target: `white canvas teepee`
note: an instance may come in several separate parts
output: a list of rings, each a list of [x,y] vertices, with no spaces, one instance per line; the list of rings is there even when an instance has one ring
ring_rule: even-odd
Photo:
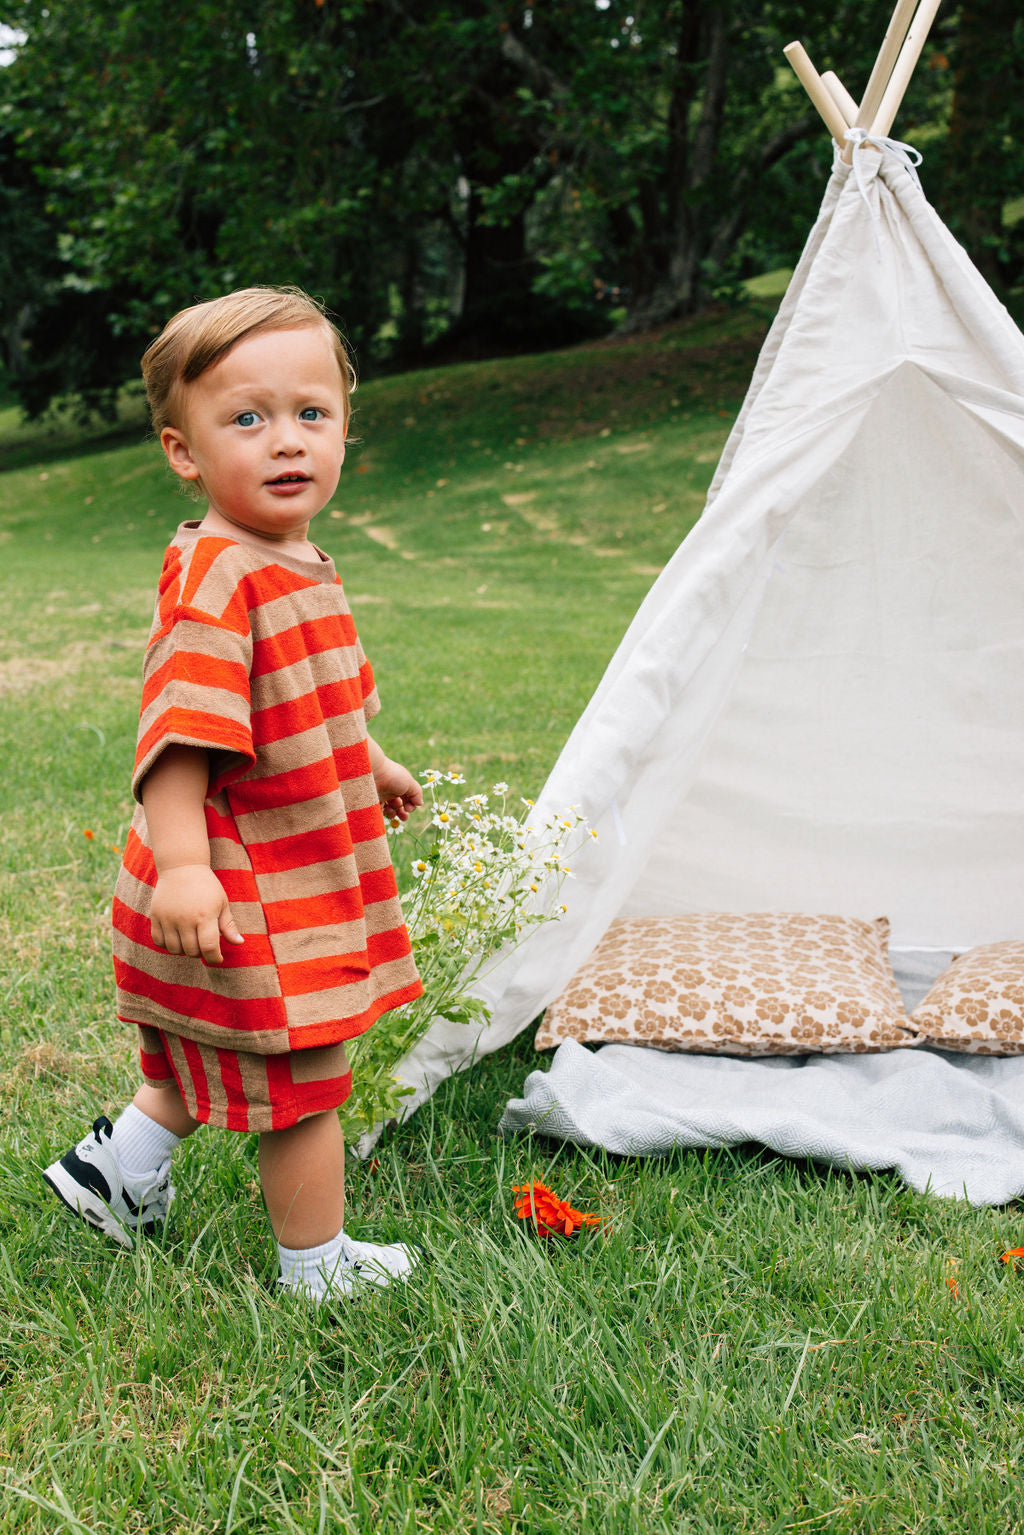
[[[618,916],[708,911],[782,910],[890,916],[893,947],[957,949],[1024,933],[1024,339],[928,203],[904,157],[888,143],[857,149],[855,167],[838,158],[820,213],[761,357],[699,522],[651,590],[550,776],[538,809],[580,805],[600,836],[576,862],[564,920],[538,929],[489,979],[493,1023],[483,1032],[440,1022],[404,1063],[400,1075],[416,1089],[410,1111],[450,1072],[513,1038],[560,990]]]

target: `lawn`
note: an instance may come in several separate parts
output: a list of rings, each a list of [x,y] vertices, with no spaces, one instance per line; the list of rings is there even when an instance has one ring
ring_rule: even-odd
[[[909,1191],[893,1176],[854,1176],[747,1148],[637,1162],[495,1133],[502,1106],[539,1064],[528,1035],[453,1082],[349,1177],[350,1225],[358,1235],[419,1238],[430,1259],[413,1284],[325,1316],[268,1292],[273,1252],[258,1193],[254,1142],[201,1131],[174,1160],[179,1199],[164,1234],[126,1253],[76,1225],[46,1195],[37,1173],[102,1111],[115,1111],[135,1086],[132,1042],[113,1020],[107,929],[110,892],[127,823],[140,664],[163,547],[189,505],[172,485],[130,395],[116,430],[88,435],[66,420],[27,429],[8,411],[0,427],[0,727],[4,813],[0,828],[1,1147],[0,1152],[0,1529],[48,1532],[521,1532],[1001,1532],[1024,1528],[1016,1482],[1022,1439],[1024,1291],[997,1255],[1024,1238],[1015,1210],[976,1210]],[[357,393],[356,437],[336,500],[314,535],[337,558],[385,702],[376,733],[388,751],[416,767],[461,767],[474,788],[504,778],[519,795],[537,790],[640,600],[695,519],[764,332],[758,304],[650,338],[373,381]],[[606,1223],[571,1243],[541,1243],[516,1223],[510,1186],[538,1177]]]

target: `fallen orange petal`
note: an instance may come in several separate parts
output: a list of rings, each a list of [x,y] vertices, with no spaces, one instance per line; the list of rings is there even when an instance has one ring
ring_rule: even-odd
[[[559,1198],[545,1185],[539,1182],[512,1187],[512,1193],[521,1196],[515,1200],[516,1213],[521,1220],[532,1219],[539,1234],[543,1236],[572,1236],[579,1227],[601,1225],[601,1218],[591,1213],[577,1211],[566,1201]]]
[[[1000,1261],[1009,1264],[1011,1260],[1016,1257],[1024,1256],[1024,1247],[1020,1247],[1004,1252],[1000,1257]]]

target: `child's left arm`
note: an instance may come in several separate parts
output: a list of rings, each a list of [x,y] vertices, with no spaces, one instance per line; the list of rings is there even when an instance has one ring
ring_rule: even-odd
[[[406,821],[411,810],[421,807],[423,803],[422,788],[407,768],[389,758],[372,738],[368,737],[371,767],[382,806],[386,814],[396,816],[402,821]]]

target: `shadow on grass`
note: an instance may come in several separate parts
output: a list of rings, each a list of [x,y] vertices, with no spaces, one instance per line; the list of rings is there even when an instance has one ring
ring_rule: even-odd
[[[42,431],[20,438],[16,436],[0,437],[0,473],[86,457],[122,447],[137,446],[145,440],[149,427],[141,418],[133,422],[122,422],[105,427],[75,429],[55,424],[52,435]]]

